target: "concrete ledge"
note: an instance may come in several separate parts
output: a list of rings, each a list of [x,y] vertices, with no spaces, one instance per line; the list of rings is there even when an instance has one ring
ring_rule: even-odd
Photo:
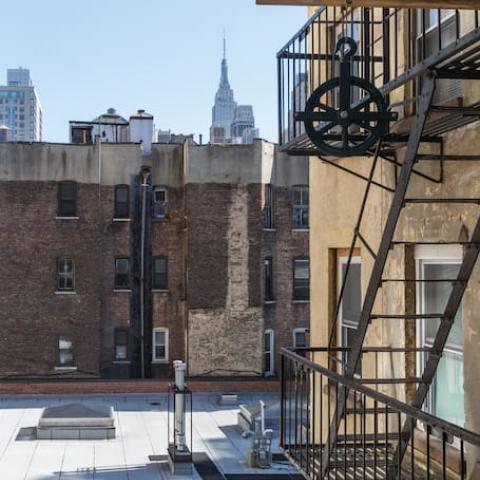
[[[126,394],[167,393],[170,380],[133,380],[129,379],[123,380],[114,380],[100,379],[96,380],[74,379],[67,380],[63,378],[59,379],[38,380],[34,379],[9,380],[0,382],[0,395],[24,395],[51,394],[55,395],[100,394],[112,394],[119,393]],[[198,377],[194,379],[187,379],[188,386],[195,393],[280,393],[280,384],[278,378],[267,378],[262,377],[254,378],[229,377],[225,378]]]

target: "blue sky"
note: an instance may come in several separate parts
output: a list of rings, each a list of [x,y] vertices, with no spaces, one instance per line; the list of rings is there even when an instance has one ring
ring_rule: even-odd
[[[5,2],[2,6],[2,37],[4,44],[0,58],[0,83],[5,84],[6,68],[21,66],[30,69],[41,100],[44,113],[44,141],[67,142],[69,120],[90,120],[111,106],[126,117],[141,107],[154,115],[157,128],[170,129],[177,133],[203,133],[206,140],[211,119],[211,108],[219,80],[223,29],[227,34],[227,53],[230,80],[237,102],[253,104],[257,123],[262,137],[277,141],[275,53],[306,20],[307,14],[305,7],[268,7],[255,5],[255,0],[84,0],[77,2],[61,0],[25,0],[21,2]]]

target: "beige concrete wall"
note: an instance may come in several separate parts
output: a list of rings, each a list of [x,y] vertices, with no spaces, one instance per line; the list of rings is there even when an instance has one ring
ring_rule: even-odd
[[[350,246],[366,182],[323,163],[313,156],[310,160],[310,246],[311,268],[311,345],[326,346],[330,332],[335,294],[336,274],[335,253]],[[479,213],[478,206],[438,206],[409,206],[404,209],[395,236],[396,240],[453,241],[464,240],[470,236]],[[466,428],[480,432],[480,416],[477,405],[480,394],[480,348],[480,324],[477,313],[480,296],[480,266],[476,265],[462,304],[464,339],[464,377]],[[444,181],[439,185],[414,175],[407,196],[416,197],[430,196],[447,197],[480,197],[480,165],[474,162],[453,162],[445,164]],[[374,320],[369,328],[365,344],[373,346],[415,346],[415,326],[401,321]],[[384,223],[389,210],[392,195],[373,186],[361,231],[374,250],[378,249]],[[411,356],[406,359],[403,354],[385,354],[364,358],[363,377],[403,377],[415,371],[415,358]],[[374,313],[411,313],[415,305],[415,288],[404,288],[403,284],[385,284],[378,294]],[[480,147],[480,125],[478,123],[458,129],[444,136],[444,154],[477,154]],[[404,278],[412,273],[413,252],[400,245],[390,252],[383,278]],[[348,167],[367,177],[372,160],[363,158],[337,159],[338,164]],[[362,295],[366,291],[374,259],[358,242],[362,262]],[[375,179],[391,187],[395,186],[393,166],[380,161]],[[464,82],[462,93],[466,105],[478,99],[478,83]],[[413,393],[404,387],[380,387],[379,390],[404,400]],[[437,176],[440,172],[438,163],[426,162],[417,165],[418,170]],[[401,37],[399,56],[405,51],[407,35],[404,17],[397,33]],[[407,87],[396,90],[391,97],[395,102],[409,96]],[[472,28],[464,12],[462,16],[464,31]],[[317,355],[316,360],[324,366],[328,366],[325,355]],[[438,147],[422,148],[423,152],[438,153]],[[405,151],[399,150],[397,159],[402,160]],[[408,114],[410,109],[406,108],[400,113]],[[310,15],[316,9],[310,7]]]

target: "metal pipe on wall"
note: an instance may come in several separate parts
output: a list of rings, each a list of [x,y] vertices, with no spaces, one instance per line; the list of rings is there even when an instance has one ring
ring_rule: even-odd
[[[140,358],[141,366],[141,379],[145,378],[145,248],[146,226],[146,211],[147,189],[149,186],[148,180],[151,174],[151,168],[147,166],[142,166],[140,173],[142,180],[141,186],[142,188],[142,199],[141,222],[141,253],[140,264],[141,262],[140,271],[140,329],[141,337],[140,341],[141,359]]]

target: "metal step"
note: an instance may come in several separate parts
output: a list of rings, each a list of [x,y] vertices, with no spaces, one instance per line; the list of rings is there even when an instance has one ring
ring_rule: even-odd
[[[367,385],[370,384],[374,385],[383,384],[417,384],[422,383],[422,378],[418,377],[413,377],[409,378],[363,378],[359,379],[360,383]]]
[[[437,319],[446,317],[444,313],[436,313],[432,314],[374,314],[369,317],[372,319],[428,319]]]
[[[356,414],[367,414],[369,415],[374,414],[397,414],[399,413],[391,409],[388,409],[384,407],[375,408],[371,407],[366,408],[358,407],[357,408],[347,407],[346,410],[346,414],[351,414],[349,415]]]
[[[340,448],[340,444],[346,443],[347,444],[363,444],[363,442],[376,442],[380,442],[384,444],[388,436],[388,440],[408,439],[410,437],[404,433],[393,432],[386,435],[385,433],[371,434],[359,434],[355,435],[351,434],[337,436],[337,448]]]

